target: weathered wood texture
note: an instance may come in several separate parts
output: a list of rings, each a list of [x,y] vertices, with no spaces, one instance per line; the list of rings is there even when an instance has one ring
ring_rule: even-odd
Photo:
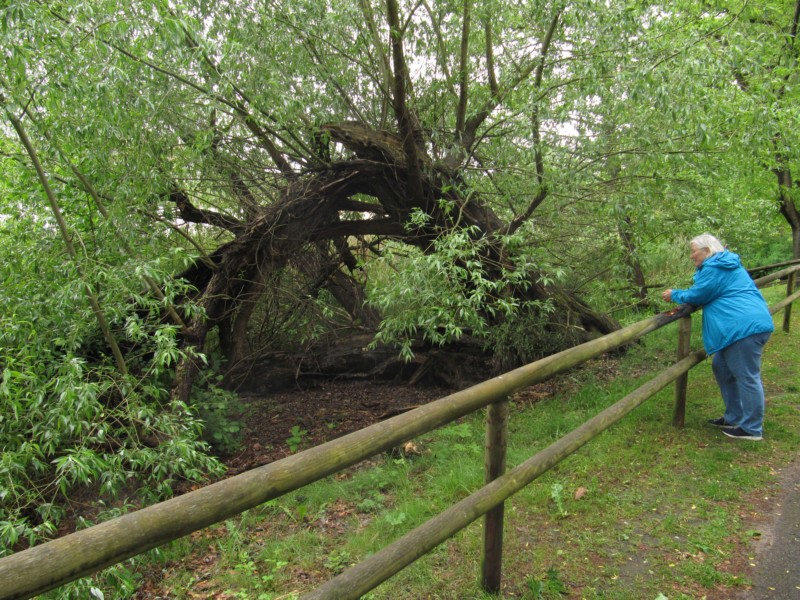
[[[485,467],[485,483],[490,483],[505,473],[506,467],[506,455],[508,440],[509,402],[505,400],[491,405],[487,409],[486,430]],[[491,593],[495,593],[500,591],[502,558],[504,511],[504,505],[501,503],[486,513],[484,520],[484,538],[482,558],[482,588]]]
[[[782,330],[787,334],[790,330],[792,306],[790,302],[785,309]],[[786,293],[787,297],[791,297],[793,295],[796,276],[796,273],[791,273],[787,279],[787,288]]]
[[[754,282],[759,288],[764,287],[768,283],[787,277],[790,274],[800,270],[800,265],[795,265],[753,280]]]
[[[800,259],[792,259],[794,260],[785,261],[769,265],[765,265],[748,269],[747,270],[751,275],[751,276],[766,272],[775,268],[788,266],[791,265],[796,265],[800,263]]]
[[[673,418],[673,425],[677,427],[684,427],[686,400],[688,385],[688,372],[675,379],[675,404]],[[676,359],[679,361],[690,354],[691,330],[692,325],[690,316],[680,319],[678,326],[678,343]]]

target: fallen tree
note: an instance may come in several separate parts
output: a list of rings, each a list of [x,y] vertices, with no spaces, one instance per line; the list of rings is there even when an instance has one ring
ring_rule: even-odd
[[[500,278],[502,269],[514,269],[501,237],[513,228],[475,197],[463,198],[454,182],[458,175],[424,157],[418,147],[416,156],[423,169],[409,169],[409,158],[398,135],[370,129],[358,123],[327,124],[323,129],[332,143],[341,144],[352,156],[302,175],[286,185],[279,200],[264,209],[259,217],[248,223],[229,224],[237,235],[211,255],[213,265],[200,261],[182,275],[200,291],[199,299],[205,314],[193,320],[185,333],[186,343],[202,349],[209,329],[218,326],[229,366],[238,371],[251,355],[246,345],[248,324],[260,296],[268,292],[269,283],[282,268],[303,268],[303,257],[327,251],[327,264],[319,270],[316,287],[326,287],[357,321],[374,327],[379,317],[363,308],[363,293],[350,275],[358,269],[347,240],[368,238],[376,248],[381,239],[394,239],[429,252],[436,237],[456,228],[468,229],[482,243],[481,267],[489,274]],[[531,272],[524,282],[506,291],[518,300],[545,301],[555,306],[545,330],[569,329],[571,342],[582,342],[595,333],[604,334],[618,328],[614,320],[592,309],[568,290],[540,283],[541,273]],[[174,392],[187,399],[198,366],[193,360],[182,363]],[[224,222],[220,217],[194,209],[185,198],[179,202],[183,217],[211,224]],[[414,210],[429,215],[423,226],[407,227]],[[342,215],[358,213],[363,217],[349,220]],[[357,200],[357,196],[375,199],[374,204]]]
[[[529,60],[502,86],[494,76],[491,23],[485,22],[485,39],[489,74],[488,95],[472,113],[467,114],[468,79],[459,81],[460,97],[450,143],[442,150],[437,143],[439,135],[421,126],[422,116],[411,108],[410,75],[404,52],[404,35],[396,2],[388,0],[385,15],[391,38],[385,52],[382,74],[387,83],[386,98],[395,122],[393,130],[363,121],[330,122],[309,131],[306,142],[293,145],[305,152],[300,156],[281,151],[258,114],[250,112],[245,94],[227,102],[274,164],[273,187],[277,191],[268,204],[258,201],[258,192],[247,185],[242,168],[229,170],[230,188],[242,201],[247,221],[196,207],[179,188],[170,194],[183,220],[226,229],[233,237],[203,261],[199,261],[182,275],[198,290],[197,301],[204,310],[184,330],[185,357],[178,367],[172,394],[186,401],[200,368],[197,357],[204,350],[209,330],[217,328],[231,384],[255,357],[247,342],[251,319],[261,298],[270,292],[285,269],[311,276],[305,294],[312,295],[322,288],[328,289],[354,321],[373,328],[382,317],[363,305],[364,294],[355,277],[361,266],[352,253],[366,249],[379,254],[382,242],[392,240],[413,246],[425,253],[435,252],[436,240],[454,231],[466,231],[480,248],[475,265],[464,264],[465,271],[479,267],[484,277],[501,281],[505,273],[515,272],[515,251],[505,243],[548,197],[537,115],[533,115],[533,142],[537,191],[523,211],[506,220],[496,213],[469,182],[468,169],[474,166],[480,131],[492,113],[519,84],[532,78],[536,87],[541,86],[544,67],[562,13],[555,11],[542,40],[541,56]],[[548,306],[547,314],[530,315],[541,323],[534,335],[558,337],[549,346],[553,351],[617,329],[616,321],[596,311],[571,292],[547,281],[545,274],[533,269],[503,287],[501,294],[517,306]],[[489,325],[502,323],[504,315],[487,310],[484,316]],[[310,270],[308,257],[325,258]],[[470,21],[469,6],[465,4],[465,25]],[[467,69],[468,56],[462,54],[463,68]],[[375,16],[362,6],[369,21]]]

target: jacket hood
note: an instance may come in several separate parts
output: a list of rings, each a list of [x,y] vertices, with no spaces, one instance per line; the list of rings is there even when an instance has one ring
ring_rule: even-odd
[[[741,266],[741,261],[738,254],[726,250],[715,254],[705,260],[699,268],[702,268],[706,266],[723,269],[735,269]]]

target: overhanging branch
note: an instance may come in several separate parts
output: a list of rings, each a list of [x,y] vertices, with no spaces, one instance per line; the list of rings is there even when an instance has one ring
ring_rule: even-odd
[[[195,223],[212,225],[235,233],[241,231],[244,226],[241,222],[226,215],[212,211],[201,209],[193,205],[187,195],[182,191],[174,188],[169,194],[169,199],[175,203],[180,212],[181,218],[185,221]]]

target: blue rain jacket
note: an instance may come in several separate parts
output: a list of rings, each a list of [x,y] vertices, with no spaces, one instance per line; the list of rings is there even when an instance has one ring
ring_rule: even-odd
[[[752,279],[742,265],[738,255],[728,251],[723,251],[707,258],[695,271],[692,287],[684,290],[678,289],[671,290],[673,301],[680,304],[684,303],[702,307],[702,330],[703,342],[706,353],[710,355],[741,339],[760,333],[771,332],[775,329],[766,302]]]

